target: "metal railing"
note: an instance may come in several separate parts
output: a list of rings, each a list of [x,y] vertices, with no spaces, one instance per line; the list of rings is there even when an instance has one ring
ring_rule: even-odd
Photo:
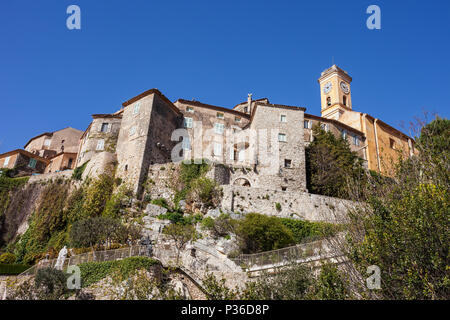
[[[297,261],[308,258],[321,255],[325,243],[324,240],[320,240],[312,242],[306,243],[275,250],[252,254],[241,254],[235,258],[231,258],[235,263],[245,269],[249,269],[256,266],[277,265],[287,264],[293,261]]]
[[[83,254],[76,255],[66,258],[64,264],[63,269],[67,268],[70,265],[77,265],[88,262],[98,262],[119,260],[130,257],[139,256],[148,256],[148,250],[147,246],[139,245],[129,247],[110,250],[88,252]],[[54,267],[58,259],[52,259],[48,260],[42,260],[32,267],[20,274],[21,276],[28,275],[35,275],[37,271],[42,268],[49,267]]]

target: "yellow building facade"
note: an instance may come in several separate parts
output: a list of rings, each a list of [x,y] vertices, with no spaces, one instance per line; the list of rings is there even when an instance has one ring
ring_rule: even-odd
[[[391,177],[394,166],[400,157],[405,158],[409,157],[415,153],[414,144],[414,140],[410,137],[379,119],[373,117],[366,113],[354,111],[352,106],[351,89],[351,85],[352,79],[348,73],[337,66],[333,65],[322,73],[318,80],[321,92],[321,117],[336,120],[360,131],[364,133],[365,137],[365,145],[361,146],[364,151],[369,169]]]

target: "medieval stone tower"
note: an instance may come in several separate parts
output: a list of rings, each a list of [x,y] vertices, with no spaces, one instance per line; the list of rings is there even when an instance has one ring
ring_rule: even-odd
[[[347,72],[334,65],[323,72],[318,80],[320,85],[321,95],[321,113],[322,117],[332,119],[339,120],[342,114],[347,110],[352,110],[351,90],[350,85],[352,79]]]

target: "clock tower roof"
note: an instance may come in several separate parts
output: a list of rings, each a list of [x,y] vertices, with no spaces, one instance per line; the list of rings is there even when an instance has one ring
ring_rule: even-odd
[[[324,79],[329,76],[333,74],[337,74],[342,78],[351,83],[352,79],[349,75],[348,72],[340,68],[336,65],[334,64],[329,68],[323,71],[321,74],[320,78],[318,79],[319,83]]]

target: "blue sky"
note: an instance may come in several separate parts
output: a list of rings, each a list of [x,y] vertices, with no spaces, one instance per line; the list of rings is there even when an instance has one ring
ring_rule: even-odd
[[[231,108],[252,93],[255,98],[267,97],[274,103],[303,106],[312,114],[320,115],[320,94],[317,80],[321,72],[334,62],[353,76],[352,91],[353,109],[371,114],[398,128],[426,110],[449,117],[450,65],[450,1],[368,1],[358,0],[335,1],[235,0],[221,1],[210,0],[174,1],[49,0],[31,1],[15,0],[0,2],[0,101],[1,109],[0,134],[0,153],[23,147],[30,137],[69,126],[85,130],[91,120],[90,114],[114,112],[128,99],[150,88],[157,88],[173,101],[179,98],[190,99]],[[366,25],[366,8],[373,3],[381,6],[382,30],[367,30]],[[67,30],[66,25],[66,7],[76,3],[81,9],[82,30]]]

